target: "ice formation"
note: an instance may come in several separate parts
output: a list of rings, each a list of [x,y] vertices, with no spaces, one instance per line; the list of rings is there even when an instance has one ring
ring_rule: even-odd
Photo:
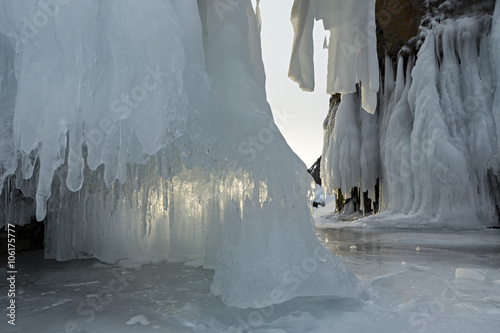
[[[322,20],[324,29],[330,31],[327,89],[328,94],[340,93],[344,94],[356,92],[356,85],[361,84],[362,104],[363,109],[373,114],[376,110],[379,85],[379,74],[376,45],[375,6],[375,0],[295,0],[292,11],[291,20],[293,24],[295,35],[289,71],[290,78],[298,83],[303,90],[310,91],[314,90],[313,35],[314,20]]]
[[[321,246],[315,234],[307,194],[312,184],[304,165],[288,146],[274,123],[264,90],[265,75],[260,52],[259,19],[249,1],[142,0],[72,1],[5,0],[0,6],[0,182],[13,185],[21,189],[26,196],[36,197],[36,218],[46,220],[46,256],[60,260],[89,257],[110,261],[126,258],[179,261],[216,268],[211,290],[227,304],[240,307],[262,307],[298,296],[330,295],[356,296],[356,279],[345,265]],[[21,223],[7,215],[6,222]]]
[[[374,186],[376,179],[380,180],[382,209],[417,217],[428,227],[456,229],[473,229],[495,224],[497,219],[489,177],[498,173],[500,110],[498,87],[499,69],[499,9],[497,5],[493,19],[490,15],[431,21],[428,27],[422,30],[423,41],[417,56],[403,56],[399,59],[395,79],[391,59],[386,60],[383,91],[380,96],[379,112],[371,118],[359,109],[362,98],[359,93],[343,94],[340,103],[333,103],[325,123],[324,147],[322,162],[322,175],[325,187],[331,191],[341,189],[344,194],[355,186],[374,200]],[[344,72],[342,66],[337,71]]]
[[[295,33],[289,72],[289,77],[298,83],[303,90],[312,91],[314,87],[313,38],[314,20],[322,20],[324,28],[330,32],[327,86],[327,93],[341,96],[342,103],[334,103],[324,124],[325,131],[324,150],[321,166],[321,174],[329,189],[341,189],[347,194],[352,187],[360,187],[365,191],[373,192],[379,173],[379,149],[376,138],[378,137],[378,119],[374,114],[377,108],[379,84],[379,72],[377,55],[375,17],[375,0],[332,1],[328,0],[295,0],[292,11],[291,19]]]

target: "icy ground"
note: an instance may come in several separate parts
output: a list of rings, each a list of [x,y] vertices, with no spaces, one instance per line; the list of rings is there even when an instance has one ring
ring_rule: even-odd
[[[489,230],[469,232],[430,231],[416,231],[388,228],[395,222],[367,224],[342,220],[332,213],[333,203],[315,210],[316,229],[319,238],[332,252],[342,257],[358,277],[363,290],[360,299],[300,298],[266,309],[259,310],[251,309],[244,310],[225,306],[220,299],[211,295],[208,290],[214,271],[171,263],[142,264],[125,260],[116,265],[103,264],[95,260],[77,260],[66,262],[44,260],[42,252],[18,253],[17,318],[15,328],[9,325],[4,314],[0,324],[0,332],[163,332],[357,332],[497,332],[500,325],[500,230]],[[6,283],[2,278],[0,304],[6,305]],[[295,273],[295,279],[306,273],[302,270]],[[8,260],[5,256],[1,256],[2,264]]]

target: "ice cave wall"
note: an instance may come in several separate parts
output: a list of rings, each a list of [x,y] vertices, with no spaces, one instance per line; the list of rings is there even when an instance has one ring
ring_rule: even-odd
[[[379,105],[375,116],[367,115],[360,106],[363,97],[358,93],[342,94],[341,103],[333,103],[324,124],[324,141],[321,171],[323,184],[331,191],[341,190],[346,198],[355,187],[361,194],[361,210],[367,198],[378,201],[379,209],[408,215],[407,227],[421,227],[461,229],[471,229],[498,224],[498,123],[498,54],[498,4],[495,10],[495,1],[479,1],[378,1],[376,6],[377,22],[377,33],[388,57],[380,54],[383,88],[379,95]],[[418,32],[412,23],[418,15],[422,15]],[[393,51],[399,46],[399,55]],[[405,29],[398,28],[409,22]]]
[[[304,165],[288,146],[274,123],[264,90],[265,75],[260,52],[259,22],[250,1],[228,2],[198,0],[66,1],[48,2],[33,0],[0,2],[0,92],[2,107],[0,115],[0,176],[3,184],[20,188],[26,196],[36,198],[37,218],[46,222],[46,257],[60,260],[95,257],[109,262],[123,259],[180,261],[215,269],[212,291],[230,305],[242,307],[262,307],[298,296],[330,295],[356,296],[356,279],[346,266],[321,246],[315,234],[307,194],[312,183]],[[11,208],[2,222],[21,223]],[[12,208],[12,197],[7,193],[4,205]]]

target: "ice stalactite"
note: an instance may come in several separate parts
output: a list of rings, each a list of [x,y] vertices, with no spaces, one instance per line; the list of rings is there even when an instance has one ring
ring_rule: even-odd
[[[413,125],[410,137],[410,156],[409,163],[414,180],[412,188],[405,188],[405,191],[413,190],[413,204],[411,212],[427,217],[439,216],[439,222],[448,227],[466,228],[469,223],[472,227],[476,221],[470,200],[470,192],[469,175],[465,156],[453,143],[446,125],[445,116],[440,103],[440,98],[437,87],[439,69],[436,61],[435,36],[430,32],[419,52],[418,59],[412,72],[413,79],[408,96],[408,100],[413,118]]]
[[[359,188],[361,193],[368,192],[371,198],[375,197],[374,187],[377,182],[379,170],[378,125],[378,118],[374,115],[378,102],[379,74],[376,45],[375,18],[375,1],[325,1],[295,0],[292,12],[291,19],[295,32],[295,36],[289,71],[290,78],[298,83],[303,90],[310,91],[314,90],[313,38],[312,39],[314,20],[321,20],[325,30],[330,31],[327,89],[327,94],[341,94],[341,102],[332,104],[325,125],[325,134],[321,172],[325,186],[331,192],[336,189],[341,189],[344,194],[349,195],[351,188]],[[364,205],[364,197],[360,204]]]
[[[82,142],[87,147],[86,163],[93,171],[101,164],[105,164],[105,178],[108,185],[117,179],[124,182],[127,162],[144,162],[147,155],[152,155],[180,135],[185,122],[186,97],[183,91],[184,50],[178,41],[182,39],[176,24],[174,11],[170,5],[155,1],[146,7],[134,2],[123,4],[118,1],[109,1],[104,5],[95,1],[71,2],[46,8],[38,1],[2,1],[0,31],[16,44],[16,76],[18,84],[13,129],[13,136],[24,178],[31,178],[35,160],[39,160],[37,192],[37,217],[40,221],[46,216],[45,203],[50,196],[50,188],[54,171],[64,163],[68,152],[68,171],[67,186],[77,191],[83,183],[83,171]],[[158,52],[142,52],[149,49]],[[172,31],[163,35],[161,31]]]
[[[410,163],[410,139],[413,123],[413,119],[408,101],[408,94],[411,83],[411,60],[408,64],[405,77],[404,59],[400,58],[398,62],[396,85],[393,90],[387,89],[383,92],[392,98],[384,105],[382,119],[383,119],[382,126],[384,129],[381,134],[381,159],[384,166],[383,171],[383,177],[384,181],[383,188],[388,188],[393,189],[386,194],[390,197],[385,198],[393,212],[410,213],[413,200],[413,195],[404,189],[409,188],[413,188],[413,176]],[[391,67],[387,66],[386,80],[392,79],[392,64],[389,64]]]
[[[1,109],[1,178],[15,173],[15,183],[28,196],[36,196],[37,217],[46,221],[46,257],[62,260],[90,257],[112,262],[124,258],[179,261],[216,269],[211,291],[227,304],[240,307],[259,307],[281,302],[297,296],[332,295],[346,297],[357,296],[356,279],[345,265],[321,245],[314,231],[307,193],[312,187],[304,165],[288,146],[274,123],[264,90],[265,78],[260,51],[259,24],[250,1],[232,2],[222,6],[217,2],[199,0],[101,1],[96,0],[60,2],[46,9],[40,1],[2,1],[0,8],[0,48],[9,50],[0,56],[0,75],[8,74],[0,87],[0,96],[17,96],[15,101],[2,98],[13,107]]]
[[[375,0],[353,0],[349,1],[339,0],[295,0],[292,11],[291,20],[294,27],[295,35],[289,71],[290,78],[298,83],[303,90],[310,91],[314,90],[313,37],[314,20],[322,20],[324,29],[330,31],[327,94],[340,94],[355,93],[357,84],[361,85],[362,105],[363,109],[373,114],[376,110],[379,85],[379,77],[376,44],[375,7]]]

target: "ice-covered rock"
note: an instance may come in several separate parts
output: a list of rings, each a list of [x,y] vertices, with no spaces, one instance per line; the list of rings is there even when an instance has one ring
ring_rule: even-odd
[[[428,14],[422,22],[421,33],[422,44],[417,55],[413,56],[404,51],[399,59],[395,78],[391,59],[387,58],[385,63],[384,90],[380,96],[379,112],[363,126],[365,114],[359,112],[360,95],[344,95],[325,120],[324,147],[322,165],[323,184],[330,192],[339,189],[346,194],[352,188],[360,188],[373,199],[375,192],[372,188],[376,177],[380,178],[380,194],[381,208],[392,212],[419,216],[430,222],[427,226],[439,228],[472,229],[495,224],[498,218],[494,202],[496,189],[491,188],[491,176],[498,173],[498,101],[495,95],[498,90],[498,5],[494,17],[483,12],[490,7],[491,1],[482,1],[474,15],[464,15],[464,6],[452,1],[438,2],[428,3]],[[452,19],[446,16],[450,11],[456,14]]]

